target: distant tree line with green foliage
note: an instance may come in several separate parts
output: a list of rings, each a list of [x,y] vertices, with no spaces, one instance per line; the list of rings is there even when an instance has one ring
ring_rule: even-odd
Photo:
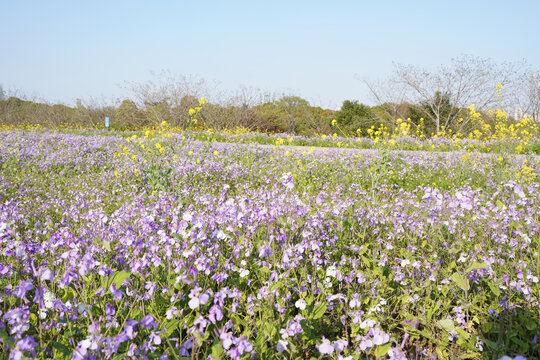
[[[284,96],[274,101],[251,106],[224,106],[208,102],[199,113],[199,128],[220,130],[241,127],[249,130],[270,133],[287,133],[301,135],[316,135],[337,133],[341,136],[367,136],[369,129],[384,126],[390,130],[397,126],[396,121],[400,117],[417,128],[416,135],[428,137],[436,133],[436,123],[427,115],[431,110],[427,104],[387,103],[371,107],[354,100],[345,100],[340,109],[336,111],[310,105],[308,101],[296,96]],[[190,127],[189,109],[199,105],[196,97],[189,96],[182,100],[179,106],[172,107],[165,102],[149,103],[140,108],[133,100],[125,99],[117,106],[85,106],[81,104],[72,107],[61,104],[48,104],[23,100],[14,96],[0,101],[0,123],[13,126],[32,125],[56,128],[60,127],[99,128],[104,127],[104,117],[109,116],[112,130],[138,130],[146,128],[159,127],[164,120],[172,127],[185,130]],[[466,119],[470,110],[463,108],[456,108],[445,98],[446,107],[440,110],[442,114],[455,113]],[[454,132],[461,131],[464,135],[475,129],[472,125],[464,128],[459,126],[451,127]]]
[[[442,131],[467,135],[480,127],[469,114],[471,105],[489,121],[488,110],[520,108],[522,112],[538,121],[540,110],[540,72],[515,64],[500,66],[483,59],[466,56],[452,60],[451,65],[430,71],[409,65],[396,65],[395,73],[384,82],[365,82],[377,102],[376,106],[369,106],[356,100],[345,100],[339,110],[331,110],[313,106],[304,98],[289,95],[269,97],[258,96],[248,89],[243,89],[225,100],[208,101],[198,113],[197,128],[218,130],[239,128],[269,133],[287,133],[305,135],[337,134],[341,136],[367,136],[370,130],[384,127],[391,131],[400,124],[396,120],[402,118],[411,128],[410,134],[422,137],[430,137]],[[185,77],[178,78],[168,77],[156,82],[151,81],[141,84],[132,84],[129,89],[131,96],[112,105],[87,105],[78,100],[74,107],[61,104],[47,104],[6,95],[0,86],[0,123],[7,125],[40,125],[44,127],[102,127],[105,116],[110,118],[111,129],[132,130],[157,127],[165,120],[171,127],[181,129],[194,128],[188,110],[198,106],[200,97],[207,95],[204,81]],[[513,112],[507,111],[510,121],[518,121],[522,119],[512,119]]]

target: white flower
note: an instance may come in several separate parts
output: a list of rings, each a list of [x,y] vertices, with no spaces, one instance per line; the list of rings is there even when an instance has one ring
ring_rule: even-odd
[[[326,339],[323,335],[323,340],[321,344],[316,346],[318,350],[322,355],[327,354],[332,354],[334,350],[334,348],[328,339]]]
[[[349,305],[350,308],[353,309],[361,306],[361,301],[359,299],[353,298],[355,299],[350,300]]]
[[[76,305],[77,310],[79,314],[81,314],[86,310],[86,306],[82,303],[80,303]]]
[[[40,319],[43,320],[46,318],[47,314],[47,310],[45,309],[39,309],[38,314]]]
[[[189,222],[193,219],[192,214],[189,212],[185,212],[182,217],[184,221]]]
[[[49,290],[45,289],[43,296],[43,297],[45,308],[52,308],[54,304],[55,303],[53,303],[55,299],[53,294]]]
[[[407,259],[403,259],[405,260],[401,260],[401,267],[404,267],[410,264],[410,261]]]
[[[79,343],[80,346],[85,349],[96,350],[98,346],[98,342],[94,339],[94,336],[91,336],[87,338]]]
[[[241,278],[243,278],[249,275],[250,273],[250,271],[246,269],[241,269],[239,274]]]
[[[328,267],[327,271],[326,272],[326,276],[329,277],[335,277],[337,275],[337,271],[336,267],[332,265],[333,266]]]
[[[279,340],[276,347],[276,350],[280,353],[287,350],[288,341],[284,340]]]
[[[367,328],[365,327],[372,328],[376,323],[377,322],[371,319],[367,319],[361,322],[360,326],[362,329]]]
[[[341,352],[345,349],[346,349],[348,344],[347,340],[341,339],[336,341],[335,341],[333,345],[334,347],[337,352]]]
[[[307,304],[305,300],[304,299],[300,299],[295,302],[295,306],[301,310],[305,310]]]

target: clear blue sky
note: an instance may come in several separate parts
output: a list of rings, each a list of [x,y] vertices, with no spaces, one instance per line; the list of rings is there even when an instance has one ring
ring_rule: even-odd
[[[536,68],[540,67],[540,1],[483,1],[338,1],[108,1],[0,0],[0,82],[6,90],[17,89],[30,96],[72,104],[76,98],[86,99],[95,98],[111,101],[127,93],[120,85],[126,82],[141,82],[152,79],[151,72],[169,71],[174,74],[193,74],[209,80],[218,81],[222,90],[233,90],[242,85],[268,92],[284,92],[304,97],[313,104],[336,109],[344,99],[356,99],[369,104],[369,95],[359,78],[383,78],[391,73],[394,62],[419,65],[431,68],[448,63],[452,57],[469,54],[500,62],[524,59]]]

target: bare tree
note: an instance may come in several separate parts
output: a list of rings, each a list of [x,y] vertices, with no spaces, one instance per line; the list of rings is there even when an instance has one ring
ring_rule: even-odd
[[[198,97],[204,96],[208,97],[217,87],[215,83],[210,84],[205,80],[199,77],[192,75],[174,75],[167,71],[164,71],[159,74],[152,74],[155,80],[150,80],[143,83],[128,83],[125,87],[132,93],[132,98],[139,108],[144,109],[150,120],[158,124],[165,120],[175,126],[184,126],[189,120],[188,112],[190,107],[196,106]]]
[[[522,74],[520,78],[520,82],[522,93],[522,101],[519,107],[524,110],[524,112],[528,114],[536,121],[540,121],[540,71],[527,71]]]
[[[514,82],[520,65],[515,63],[496,64],[489,60],[471,56],[464,56],[452,59],[449,66],[440,66],[436,71],[431,71],[412,65],[395,64],[394,75],[386,82],[386,86],[393,86],[400,90],[400,97],[393,100],[399,103],[405,102],[419,105],[425,119],[434,125],[436,132],[440,132],[442,127],[449,127],[462,128],[467,125],[467,119],[460,121],[463,116],[463,110],[473,104],[477,110],[486,110],[491,107],[507,108],[510,106],[509,97],[503,97],[497,89],[498,84],[506,85]],[[373,83],[365,81],[372,94],[381,103],[382,94],[388,90]]]

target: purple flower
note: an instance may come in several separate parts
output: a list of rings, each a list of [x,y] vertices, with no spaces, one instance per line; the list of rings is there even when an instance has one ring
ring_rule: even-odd
[[[190,300],[188,303],[189,306],[192,310],[198,308],[202,303],[202,305],[206,304],[209,300],[209,295],[205,293],[201,293],[202,288],[198,287],[195,287],[195,288],[191,290],[189,296]]]
[[[373,341],[374,345],[381,345],[388,342],[390,340],[390,336],[382,331],[378,328],[373,328],[372,331],[373,337]]]
[[[217,321],[221,321],[223,318],[223,314],[219,306],[215,305],[213,305],[210,309],[208,319],[214,324],[216,324]]]
[[[154,329],[158,327],[158,325],[154,320],[154,318],[152,314],[148,314],[150,315],[146,315],[140,322],[141,325],[148,329],[152,327]]]
[[[105,312],[107,316],[112,316],[116,313],[114,305],[110,304],[112,303],[107,303],[106,307]]]
[[[282,352],[287,350],[288,341],[284,340],[279,340],[276,347],[276,350],[281,353]]]
[[[17,288],[17,289],[14,294],[17,297],[23,299],[23,297],[26,301],[26,296],[25,298],[26,292],[27,292],[33,289],[33,285],[32,280],[23,280],[25,281],[21,281],[21,282]]]
[[[41,271],[41,280],[45,280],[52,281],[54,276],[52,271],[50,269],[46,268]]]
[[[116,289],[116,284],[114,283],[112,283],[109,288],[109,290],[114,297],[115,300],[118,301],[122,299],[124,293],[120,290]]]
[[[17,342],[16,347],[23,351],[31,351],[35,349],[35,348],[38,344],[31,335],[29,335],[20,340]]]
[[[83,360],[85,359],[87,354],[87,348],[77,347],[73,353],[73,355],[72,359],[75,360]]]
[[[131,319],[129,319],[124,327],[124,331],[129,338],[133,340],[136,336],[137,335],[136,328],[136,327],[139,323],[138,321]]]
[[[371,339],[368,339],[367,337],[362,339],[359,346],[360,350],[364,351],[365,350],[372,347],[373,345],[373,343]]]
[[[150,336],[150,340],[156,345],[160,345],[161,344],[161,340],[160,336],[156,333],[155,332],[151,332]]]
[[[339,352],[340,352],[347,348],[348,344],[348,343],[346,340],[342,339],[336,341],[335,341],[333,345],[336,351]]]
[[[140,354],[140,351],[138,347],[135,343],[131,343],[128,350],[127,355],[132,357],[137,356]]]
[[[220,340],[222,343],[223,348],[226,350],[228,350],[233,343],[233,337],[231,332],[228,332],[222,331],[219,336]]]
[[[332,354],[334,350],[334,348],[329,340],[327,339],[323,336],[321,345],[316,345],[317,350],[323,355],[326,354]]]
[[[267,245],[264,245],[260,248],[259,253],[259,258],[267,257],[271,257],[273,253],[271,247]]]

